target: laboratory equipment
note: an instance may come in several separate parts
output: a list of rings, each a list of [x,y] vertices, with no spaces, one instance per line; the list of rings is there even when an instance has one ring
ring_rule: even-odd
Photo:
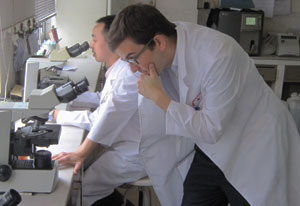
[[[75,57],[79,55],[83,52],[89,49],[89,45],[86,41],[80,45],[79,43],[76,44],[69,48],[70,47],[64,47],[63,49],[59,50],[54,50],[51,52],[49,57],[50,61],[54,61],[63,62],[70,58],[71,57]]]
[[[10,189],[1,196],[0,197],[0,206],[14,206],[18,205],[21,201],[22,199],[20,195],[16,190],[12,189]]]
[[[57,180],[57,161],[52,161],[50,151],[37,150],[37,147],[47,147],[53,144],[58,144],[61,126],[54,124],[45,124],[48,119],[48,113],[57,105],[62,102],[68,102],[74,99],[78,95],[88,90],[89,81],[85,78],[77,83],[70,82],[58,88],[52,85],[44,89],[36,89],[32,91],[28,102],[0,102],[0,178],[0,193],[11,187],[21,192],[26,192],[49,193],[53,191]],[[21,118],[25,126],[15,128],[15,122]]]
[[[249,55],[256,56],[260,55],[261,50],[263,29],[264,16],[264,12],[260,10],[246,9],[229,9],[223,8],[225,9],[212,9],[209,14],[207,20],[207,26],[211,27],[215,26],[214,28],[219,31],[224,33],[234,38]]]
[[[279,56],[300,56],[300,55],[299,37],[295,35],[291,34],[278,34],[277,43],[276,55]]]
[[[89,48],[88,42],[84,42],[83,44],[79,45],[78,43],[71,47],[70,48],[66,47],[61,50],[57,51],[55,50],[50,54],[49,58],[29,58],[26,62],[25,68],[24,87],[23,94],[22,98],[23,102],[28,101],[29,95],[33,89],[41,88],[45,88],[49,85],[54,84],[58,87],[64,84],[69,81],[69,77],[66,75],[62,75],[62,69],[66,62],[69,58],[78,56]]]

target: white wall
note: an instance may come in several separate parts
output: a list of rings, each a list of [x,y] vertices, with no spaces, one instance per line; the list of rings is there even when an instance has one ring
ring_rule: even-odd
[[[56,24],[59,38],[62,38],[58,45],[60,49],[61,48],[67,46],[71,46],[77,43],[81,43],[85,41],[90,42],[91,38],[91,33],[96,21],[101,17],[110,14],[116,14],[119,10],[127,5],[139,2],[151,3],[153,0],[84,0],[86,1],[78,0],[57,0],[57,7]]]
[[[265,18],[264,31],[267,32],[278,32],[282,33],[287,32],[293,32],[298,35],[300,36],[300,21],[299,23],[300,17],[300,1],[298,0],[292,0],[292,14],[287,16],[276,16],[272,18]]]
[[[34,0],[25,0],[27,1],[21,0],[0,0],[0,12],[2,27],[2,29],[5,29],[11,26],[16,23],[24,20],[34,15]]]
[[[9,29],[3,31],[0,35],[0,84],[1,82],[0,89],[1,89],[0,94],[0,98],[4,97],[6,80],[7,81],[8,81],[7,89],[9,92],[15,83],[15,74],[13,71],[13,52],[12,35],[12,31]]]
[[[59,38],[63,38],[59,43],[60,48],[67,46],[72,46],[76,43],[82,43],[86,41],[90,42],[92,30],[95,25],[96,20],[97,20],[101,17],[106,15],[106,11],[107,1],[105,0],[84,0],[86,1],[78,0],[57,0],[57,11],[56,22],[58,34]]]
[[[116,14],[122,9],[129,5],[141,2],[144,3],[150,4],[152,5],[154,4],[154,0],[108,0],[108,14]]]
[[[156,7],[171,21],[185,21],[197,23],[197,0],[156,0]]]

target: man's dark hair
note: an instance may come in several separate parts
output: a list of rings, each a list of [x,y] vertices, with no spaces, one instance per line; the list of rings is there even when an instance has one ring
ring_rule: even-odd
[[[108,33],[108,32],[113,21],[116,15],[109,15],[104,17],[103,17],[97,20],[96,23],[103,23],[104,25],[103,32]]]
[[[167,36],[176,36],[176,31],[175,29],[176,25],[167,20],[161,13],[161,12],[154,7],[146,4],[142,4],[138,4],[130,5],[122,10],[115,18],[112,24],[108,34],[108,45],[113,52],[127,37],[132,40],[138,44],[145,44],[153,38],[157,34],[163,34]],[[148,48],[152,48],[154,44],[152,41]]]

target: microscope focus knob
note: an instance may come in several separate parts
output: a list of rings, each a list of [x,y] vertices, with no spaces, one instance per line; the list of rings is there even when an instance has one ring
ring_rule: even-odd
[[[8,180],[11,176],[12,172],[12,169],[7,165],[0,165],[0,182],[4,182]]]

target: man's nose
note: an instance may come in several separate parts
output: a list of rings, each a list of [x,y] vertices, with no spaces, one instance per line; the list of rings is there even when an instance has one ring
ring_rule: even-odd
[[[129,65],[131,69],[132,72],[134,73],[138,71],[139,71],[140,67],[138,65],[131,63],[129,63]]]

